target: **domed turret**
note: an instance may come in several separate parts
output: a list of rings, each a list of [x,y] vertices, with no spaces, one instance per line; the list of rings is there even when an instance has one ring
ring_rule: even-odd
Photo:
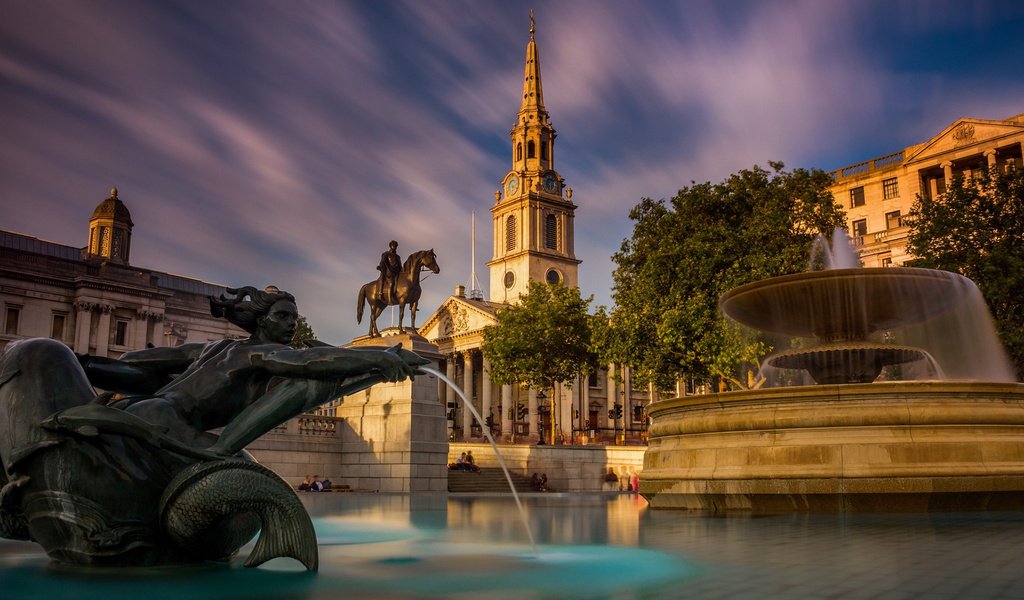
[[[89,222],[89,240],[86,253],[88,259],[100,259],[118,264],[127,265],[129,260],[131,235],[133,224],[129,210],[119,198],[117,188],[113,187],[109,197],[101,202],[94,210]]]

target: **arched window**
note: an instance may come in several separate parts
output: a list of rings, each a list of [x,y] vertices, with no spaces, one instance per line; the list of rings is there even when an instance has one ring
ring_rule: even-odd
[[[536,155],[535,143],[533,140],[529,140],[527,147],[527,157],[533,159]]]
[[[541,144],[541,160],[548,160],[549,151],[548,153],[549,142],[546,141]]]
[[[514,250],[516,246],[516,224],[514,215],[510,215],[507,219],[506,224],[506,250],[509,251]]]
[[[545,244],[547,248],[558,250],[557,219],[554,214],[548,214],[545,219]]]
[[[523,156],[521,155],[523,154],[522,143],[517,144],[516,159],[517,161],[522,160]]]

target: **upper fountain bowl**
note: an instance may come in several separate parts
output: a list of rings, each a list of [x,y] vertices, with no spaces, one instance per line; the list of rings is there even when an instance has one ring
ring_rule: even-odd
[[[894,329],[926,321],[951,309],[963,301],[968,289],[962,276],[944,271],[904,267],[884,267],[880,268],[854,268],[813,271],[776,277],[751,283],[731,290],[720,299],[720,309],[728,316],[743,324],[759,330],[802,337],[814,337],[827,342],[863,340],[872,333],[888,329]]]

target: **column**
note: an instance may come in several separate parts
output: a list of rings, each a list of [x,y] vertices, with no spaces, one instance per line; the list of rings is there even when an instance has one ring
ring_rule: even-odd
[[[139,309],[136,314],[136,318],[134,321],[134,341],[132,345],[132,349],[145,349],[147,340],[148,326],[151,315],[146,309]]]
[[[463,428],[462,439],[465,440],[470,437],[472,429],[472,424],[474,420],[469,408],[468,404],[474,402],[473,371],[473,358],[471,350],[466,350],[463,354],[464,371],[463,376],[463,389],[468,400],[467,404],[463,405]]]
[[[110,330],[111,314],[113,310],[113,306],[109,305],[100,305],[100,316],[98,325],[96,347],[96,356],[106,357],[108,353],[110,334]]]
[[[538,435],[538,410],[537,389],[530,386],[528,398],[528,435],[534,438]]]
[[[485,421],[482,425],[486,426],[487,419],[492,416],[491,410],[492,406],[492,383],[490,379],[490,364],[487,358],[483,357],[482,361],[481,406],[481,414]]]
[[[76,310],[76,328],[73,351],[84,354],[89,352],[89,338],[91,323],[91,316],[92,304],[85,302],[76,302],[74,306]]]
[[[633,391],[632,372],[631,367],[623,365],[622,372],[624,380],[623,418],[623,426],[625,430],[633,427]]]
[[[446,358],[446,377],[453,382],[456,380],[456,365],[457,353],[451,353]],[[456,401],[454,389],[449,385],[445,385],[445,409],[447,414],[450,406]]]
[[[952,163],[947,161],[940,165],[943,170],[946,189],[950,186],[952,179],[953,175],[952,168]]]
[[[996,149],[990,149],[983,152],[987,160],[987,165],[989,169],[990,173],[995,173],[997,166],[996,153]]]
[[[581,428],[585,427],[590,417],[590,409],[589,374],[585,373],[580,377],[581,413]],[[585,433],[589,438],[591,436],[590,429],[596,427],[596,423],[591,422]]]
[[[513,432],[513,427],[512,423],[514,419],[511,418],[509,412],[513,410],[512,395],[512,386],[508,384],[501,385],[501,434],[504,436],[510,436]]]
[[[601,418],[607,418],[605,426],[609,428],[616,427],[618,423],[614,417],[609,417],[609,412],[614,410],[614,406],[618,398],[618,394],[617,383],[614,378],[615,374],[615,363],[610,363],[607,369],[607,376],[606,405],[605,410],[599,411]]]

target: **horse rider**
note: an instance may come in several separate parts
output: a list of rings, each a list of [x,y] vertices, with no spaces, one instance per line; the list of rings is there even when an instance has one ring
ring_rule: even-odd
[[[391,303],[397,301],[396,286],[397,278],[402,268],[400,256],[397,252],[398,245],[397,241],[393,240],[389,242],[389,249],[381,255],[380,264],[376,267],[380,271],[379,288],[386,302]]]

